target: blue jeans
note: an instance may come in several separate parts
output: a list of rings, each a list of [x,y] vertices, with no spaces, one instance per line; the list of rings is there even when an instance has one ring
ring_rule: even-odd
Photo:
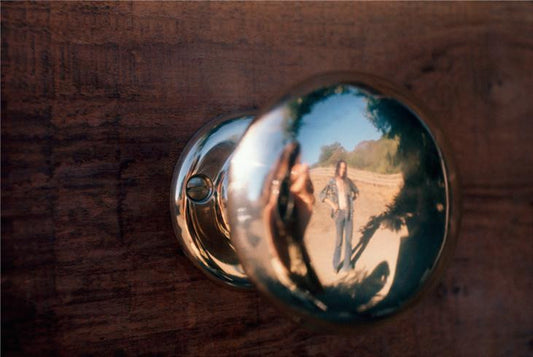
[[[352,239],[353,221],[349,214],[348,210],[339,210],[335,216],[336,234],[336,241],[335,250],[333,258],[333,268],[336,272],[340,262],[341,251],[344,240],[345,253],[344,254],[343,271],[347,271],[350,269],[352,249],[351,243]]]

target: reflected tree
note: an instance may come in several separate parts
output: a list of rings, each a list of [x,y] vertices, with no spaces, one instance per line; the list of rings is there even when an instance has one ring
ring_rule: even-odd
[[[376,173],[387,174],[400,173],[401,169],[396,159],[396,155],[398,143],[398,139],[390,139],[386,137],[382,137],[378,140],[361,141],[352,151],[348,151],[338,142],[328,145],[322,146],[320,155],[318,161],[314,166],[334,166],[340,160],[344,160],[350,166],[362,170],[371,171]]]
[[[342,145],[338,141],[330,145],[323,146],[319,158],[319,163],[325,163],[334,165],[337,161],[346,159],[346,151]]]
[[[400,303],[421,283],[421,278],[432,269],[444,239],[446,197],[445,184],[440,155],[433,139],[424,125],[410,110],[396,100],[389,98],[369,97],[367,103],[368,118],[387,138],[399,138],[396,160],[401,163],[404,185],[393,201],[382,214],[372,217],[362,230],[362,241],[369,240],[382,223],[389,228],[398,231],[402,224],[406,224],[409,232],[409,237],[402,242],[393,285],[389,294],[381,305],[391,302]]]

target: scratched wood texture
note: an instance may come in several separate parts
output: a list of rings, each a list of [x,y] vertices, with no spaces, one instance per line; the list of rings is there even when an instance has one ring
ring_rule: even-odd
[[[271,355],[444,356],[524,356],[533,354],[533,7],[531,3],[128,3],[2,3],[2,352],[6,355]],[[384,325],[349,336],[332,336],[308,331],[292,324],[258,294],[234,291],[212,283],[187,260],[178,247],[171,228],[168,205],[170,179],[176,159],[195,129],[219,114],[259,107],[292,83],[327,70],[356,70],[377,74],[403,86],[430,108],[448,139],[461,174],[464,199],[464,217],[456,254],[441,283],[412,310]]]

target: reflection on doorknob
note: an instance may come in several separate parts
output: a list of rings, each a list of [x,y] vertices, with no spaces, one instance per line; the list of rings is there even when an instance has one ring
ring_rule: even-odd
[[[187,256],[210,277],[234,287],[247,288],[253,285],[296,320],[329,330],[346,330],[387,317],[409,305],[433,283],[452,253],[459,222],[459,200],[456,177],[440,133],[417,103],[387,82],[371,76],[351,73],[334,73],[316,77],[300,84],[256,115],[244,114],[219,119],[206,125],[190,141],[176,166],[171,189],[171,215],[176,234]]]

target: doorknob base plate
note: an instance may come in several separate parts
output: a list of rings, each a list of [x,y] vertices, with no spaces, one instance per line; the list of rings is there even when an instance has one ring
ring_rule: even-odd
[[[241,114],[228,117],[222,117],[208,123],[198,131],[185,147],[175,167],[171,185],[171,196],[170,209],[174,230],[184,252],[192,262],[211,278],[230,286],[240,288],[250,288],[251,284],[240,263],[229,237],[229,227],[226,213],[227,193],[227,175],[230,159],[235,147],[253,119],[251,114]]]

